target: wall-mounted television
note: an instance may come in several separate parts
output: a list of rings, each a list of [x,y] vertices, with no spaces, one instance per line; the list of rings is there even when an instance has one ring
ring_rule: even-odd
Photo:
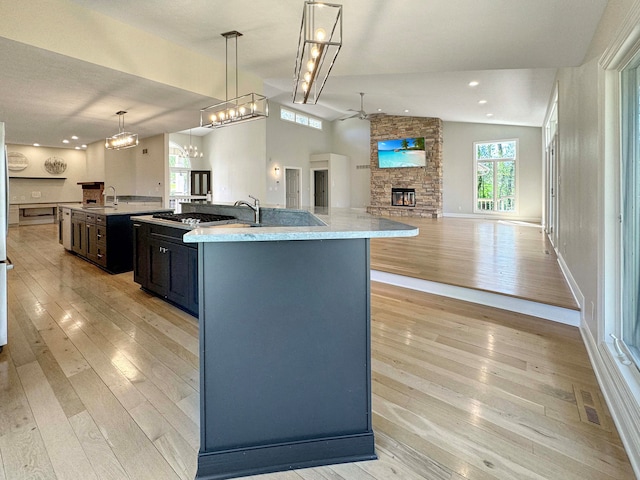
[[[423,136],[418,138],[411,138],[384,140],[377,142],[378,150],[378,167],[383,168],[421,167],[426,167],[426,161],[425,140]]]

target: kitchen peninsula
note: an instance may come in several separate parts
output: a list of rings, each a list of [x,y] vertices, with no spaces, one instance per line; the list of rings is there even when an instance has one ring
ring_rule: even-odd
[[[417,236],[418,228],[350,210],[333,211],[328,215],[315,215],[301,211],[261,209],[262,218],[269,218],[269,223],[241,228],[221,226],[196,228],[183,236],[185,243],[198,243],[200,351],[201,444],[198,461],[197,479],[218,479],[336,463],[376,459],[371,412],[369,238]],[[199,205],[196,210],[211,213],[228,213],[231,206]]]

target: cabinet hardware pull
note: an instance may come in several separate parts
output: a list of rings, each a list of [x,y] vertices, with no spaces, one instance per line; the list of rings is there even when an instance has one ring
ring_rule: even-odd
[[[103,255],[99,253],[98,252],[97,257],[101,259],[103,256]]]
[[[97,238],[99,239],[103,237],[102,236],[101,234],[97,234]]]

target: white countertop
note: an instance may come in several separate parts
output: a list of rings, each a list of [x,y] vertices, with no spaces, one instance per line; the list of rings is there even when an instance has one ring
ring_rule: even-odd
[[[419,228],[384,218],[374,216],[358,210],[350,209],[332,209],[328,214],[314,214],[327,225],[321,226],[256,226],[238,227],[212,226],[195,228],[184,235],[183,240],[188,243],[267,241],[344,239],[417,236]]]
[[[152,212],[173,212],[173,209],[164,208],[157,206],[148,205],[130,204],[122,203],[124,204],[118,204],[115,208],[110,205],[99,208],[97,207],[85,208],[80,204],[59,204],[58,207],[69,208],[72,210],[102,215],[134,215],[138,214],[141,215]]]

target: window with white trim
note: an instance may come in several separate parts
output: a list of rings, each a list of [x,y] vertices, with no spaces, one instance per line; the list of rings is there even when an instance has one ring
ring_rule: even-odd
[[[640,366],[640,218],[638,218],[640,210],[640,136],[639,129],[640,123],[640,54],[635,59],[621,71],[621,112],[622,116],[621,133],[620,189],[621,213],[620,233],[621,243],[620,273],[621,279],[621,294],[622,338],[635,361]]]
[[[320,130],[323,128],[322,124],[322,120],[309,116],[305,114],[281,107],[280,112],[280,118],[283,120],[288,121]]]
[[[474,171],[475,175],[474,198],[474,213],[512,213],[516,211],[517,203],[516,189],[517,181],[517,152],[518,144],[517,140],[503,140],[490,142],[474,142]]]
[[[191,183],[190,179],[191,175],[191,161],[181,146],[174,142],[169,142],[169,157],[170,179],[170,196],[186,196],[190,195]]]

